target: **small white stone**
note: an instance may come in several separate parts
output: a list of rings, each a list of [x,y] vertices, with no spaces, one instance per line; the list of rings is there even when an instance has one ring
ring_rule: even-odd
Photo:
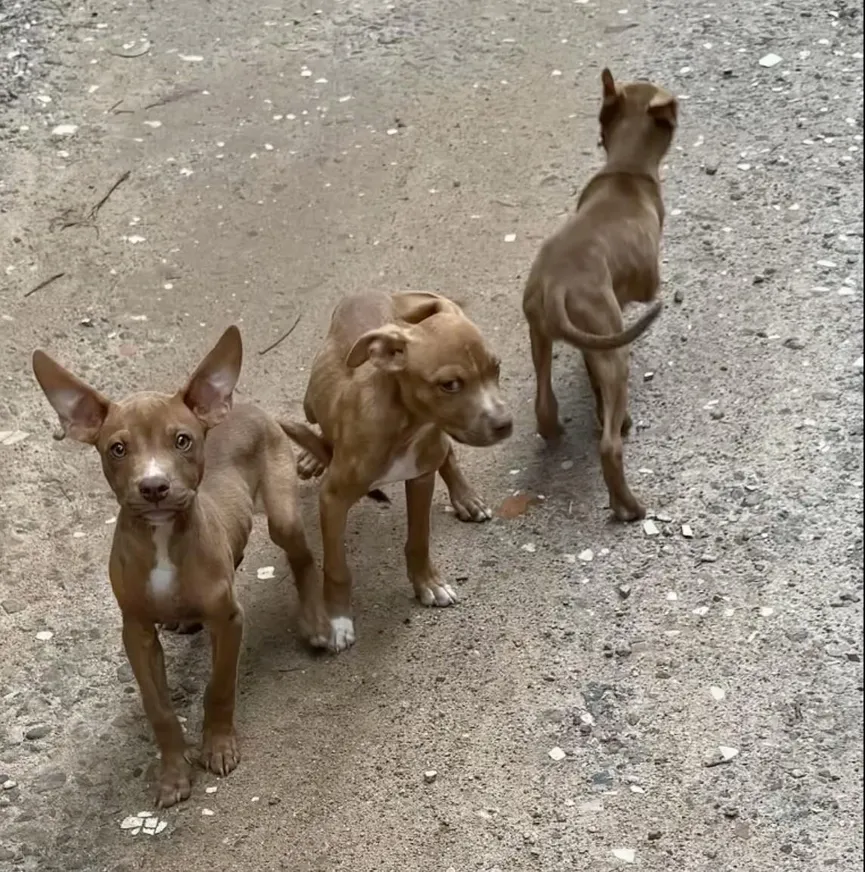
[[[167,821],[160,821],[156,827],[154,834],[157,835],[164,831],[167,826]]]
[[[764,606],[759,609],[759,614],[763,617],[770,617],[774,614],[774,610],[772,607],[768,607]]]
[[[17,782],[11,779],[7,779],[9,780],[4,781],[2,785],[2,790],[12,790],[17,786]]]
[[[256,803],[260,801],[260,797],[258,796],[254,796],[250,799],[252,803]]]
[[[310,77],[313,75],[312,74],[311,70],[307,69],[302,69],[300,75],[303,77]]]
[[[516,239],[516,234],[514,233],[509,233],[504,236],[504,241],[510,243],[510,242],[514,242]]]
[[[275,149],[273,145],[269,143],[265,143],[263,148],[267,151],[271,151]]]
[[[571,564],[575,564],[577,560],[576,554],[566,553],[563,555],[567,563]]]
[[[719,751],[723,760],[728,761],[733,759],[739,755],[739,749],[729,746],[719,746]]]
[[[159,822],[159,817],[149,817],[144,821],[144,826],[150,828],[155,828]]]
[[[677,593],[673,591],[669,591],[666,595],[666,599],[669,601],[677,601],[678,599],[678,595]]]
[[[146,241],[145,237],[138,235],[133,235],[126,237],[126,241],[133,245],[136,245]]]
[[[266,566],[260,567],[257,571],[257,578],[260,580],[267,580],[275,578],[275,570],[273,566]]]
[[[693,538],[693,532],[691,526],[687,524],[683,524],[681,528],[681,532],[683,537],[689,539]]]
[[[580,717],[580,720],[582,724],[591,726],[595,724],[595,720],[592,714],[588,712],[584,712]]]
[[[636,853],[633,849],[623,848],[615,849],[612,852],[615,857],[625,863],[634,863],[636,858]]]
[[[204,60],[203,56],[197,55],[185,55],[181,54],[177,56],[185,62],[194,63],[200,62]]]
[[[437,770],[426,770],[423,775],[425,783],[430,784],[434,783],[437,778]]]
[[[702,617],[708,614],[709,610],[708,606],[700,606],[693,609],[693,614]]]
[[[558,762],[562,761],[566,758],[566,754],[560,747],[556,746],[549,751],[549,756],[553,761]]]
[[[638,785],[630,785],[630,791],[634,793],[641,794],[645,793],[645,789]]]
[[[529,553],[535,553],[537,549],[535,543],[527,543],[521,546],[523,550]]]
[[[725,699],[726,693],[724,689],[718,686],[712,686],[709,688],[709,692],[713,699],[717,701],[721,701]]]
[[[78,131],[78,126],[73,124],[61,124],[54,127],[51,132],[53,136],[62,137],[74,135]]]
[[[656,524],[650,519],[646,519],[643,523],[643,527],[644,533],[648,536],[657,536],[660,531]]]
[[[397,134],[399,130],[395,128],[391,128],[386,131],[386,132],[388,136],[392,136]]]
[[[859,371],[863,371],[863,356],[860,355],[857,359],[854,364],[854,368]]]
[[[573,468],[574,462],[570,460],[566,460],[561,463],[561,469],[566,470]]]
[[[338,98],[338,102],[343,103],[350,101],[353,97],[350,95],[346,95]]]
[[[215,794],[218,790],[217,786],[207,786],[204,791],[208,794]]]
[[[775,66],[781,62],[782,58],[776,54],[770,53],[759,59],[759,65],[765,68],[770,68]]]
[[[126,830],[136,829],[142,825],[142,820],[140,817],[132,816],[128,816],[120,824],[121,829]]]
[[[147,120],[142,123],[147,126],[154,129],[160,128],[162,126],[162,122],[158,120]]]
[[[206,817],[210,817],[215,815],[214,811],[208,808],[202,808],[201,813],[201,815]]]
[[[590,549],[585,549],[578,554],[578,559],[583,562],[591,562],[594,557],[594,552]]]
[[[52,639],[54,635],[53,631],[45,630],[36,633],[37,640],[42,641],[48,641]]]
[[[558,77],[562,76],[562,71],[558,70],[559,69],[554,69],[551,73],[551,77]]]

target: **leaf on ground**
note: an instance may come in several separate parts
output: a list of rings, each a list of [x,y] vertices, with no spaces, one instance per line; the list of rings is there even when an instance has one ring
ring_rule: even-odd
[[[525,514],[531,506],[539,502],[537,496],[522,491],[504,499],[496,511],[496,515],[501,518],[508,520],[512,520]]]

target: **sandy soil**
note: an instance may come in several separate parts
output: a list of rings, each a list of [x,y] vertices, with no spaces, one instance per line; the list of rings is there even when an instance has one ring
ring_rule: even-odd
[[[862,7],[849,0],[780,3],[572,0],[230,3],[20,0],[0,8],[0,432],[0,870],[351,872],[597,872],[622,868],[724,872],[862,868],[862,822]],[[402,567],[403,501],[398,487],[390,509],[364,503],[351,516],[349,545],[358,583],[358,646],[337,658],[311,658],[288,628],[294,595],[275,549],[258,528],[237,578],[248,619],[238,716],[245,760],[226,781],[201,775],[187,804],[158,815],[167,825],[157,837],[122,829],[121,821],[150,807],[154,749],[120,645],[119,616],[105,577],[114,506],[93,451],[50,439],[55,422],[28,369],[33,347],[44,347],[109,394],[176,386],[228,322],[240,323],[248,347],[241,394],[273,410],[298,414],[309,362],[339,295],[368,287],[433,289],[459,297],[503,357],[503,388],[517,420],[514,438],[494,450],[462,452],[467,472],[494,506],[518,490],[545,497],[522,516],[474,527],[457,522],[441,489],[434,505],[435,554],[465,599],[455,610],[426,611],[412,600]],[[664,175],[669,218],[663,258],[667,310],[632,352],[635,429],[625,451],[631,484],[650,506],[659,535],[609,522],[587,387],[578,355],[561,348],[555,374],[569,435],[555,452],[534,436],[528,339],[520,311],[521,282],[542,238],[559,224],[600,159],[596,144],[600,69],[607,63],[619,77],[652,77],[682,96],[682,125]],[[207,670],[205,638],[168,640],[176,705],[196,733]],[[304,487],[304,511],[316,542],[315,486]],[[296,331],[274,350],[260,354],[300,317]],[[723,745],[731,762],[707,768]],[[260,567],[276,566],[274,580],[258,580]]]

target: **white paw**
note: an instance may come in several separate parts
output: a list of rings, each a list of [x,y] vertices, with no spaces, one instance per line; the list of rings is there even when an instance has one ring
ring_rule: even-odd
[[[458,603],[459,601],[457,594],[451,586],[447,584],[436,584],[435,583],[425,585],[417,590],[417,596],[419,600],[424,606],[447,607]]]
[[[451,498],[451,502],[455,513],[459,520],[467,522],[474,522],[478,523],[490,520],[493,516],[492,510],[475,494],[470,494],[464,498]]]
[[[351,647],[355,642],[356,638],[353,620],[348,617],[337,617],[331,619],[331,632],[327,647],[332,651],[337,653]]]

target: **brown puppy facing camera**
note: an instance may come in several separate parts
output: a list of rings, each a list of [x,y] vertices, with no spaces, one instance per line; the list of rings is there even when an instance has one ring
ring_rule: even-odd
[[[563,433],[551,379],[553,341],[565,341],[581,350],[594,395],[597,419],[601,430],[600,455],[611,508],[619,520],[630,521],[645,517],[645,509],[629,489],[624,475],[622,438],[632,426],[628,408],[629,345],[660,315],[663,303],[655,298],[660,284],[658,257],[664,219],[659,167],[670,146],[677,125],[678,103],[671,93],[649,82],[616,84],[608,68],[602,72],[601,140],[607,157],[605,166],[588,182],[579,199],[575,215],[543,245],[532,266],[524,291],[523,310],[528,323],[537,384],[535,406],[539,435],[552,441]],[[632,326],[623,330],[622,309],[632,302],[652,304]]]
[[[204,622],[212,638],[212,675],[205,691],[201,765],[219,775],[228,775],[240,761],[234,725],[236,688],[244,615],[235,595],[234,573],[241,560],[252,527],[254,505],[260,500],[266,512],[271,539],[286,552],[299,594],[301,630],[312,645],[325,646],[330,627],[322,608],[320,578],[307,543],[298,506],[298,487],[292,443],[276,421],[251,404],[232,408],[232,395],[240,374],[242,354],[240,332],[231,326],[185,384],[174,395],[140,391],[114,403],[38,350],[33,354],[33,373],[59,417],[65,436],[97,447],[104,474],[120,505],[109,562],[110,582],[122,614],[124,646],[162,756],[156,804],[165,808],[189,797],[191,788],[190,750],[172,706],[156,624]]]
[[[429,554],[430,515],[436,472],[445,480],[455,510],[467,519],[483,520],[491,514],[467,482],[456,461],[451,440],[473,446],[491,446],[510,436],[513,422],[499,394],[499,364],[477,328],[454,302],[435,294],[418,292],[391,294],[373,292],[347,297],[334,310],[328,334],[314,361],[304,401],[306,420],[321,427],[321,437],[305,425],[282,422],[287,432],[314,457],[299,457],[299,470],[307,475],[324,473],[319,497],[324,559],[324,598],[331,625],[330,648],[339,652],[356,641],[351,610],[351,576],[345,554],[345,527],[349,509],[366,495],[389,483],[404,482],[408,517],[408,531],[405,549],[408,577],[421,604],[447,607],[458,600],[454,589],[440,577]]]

